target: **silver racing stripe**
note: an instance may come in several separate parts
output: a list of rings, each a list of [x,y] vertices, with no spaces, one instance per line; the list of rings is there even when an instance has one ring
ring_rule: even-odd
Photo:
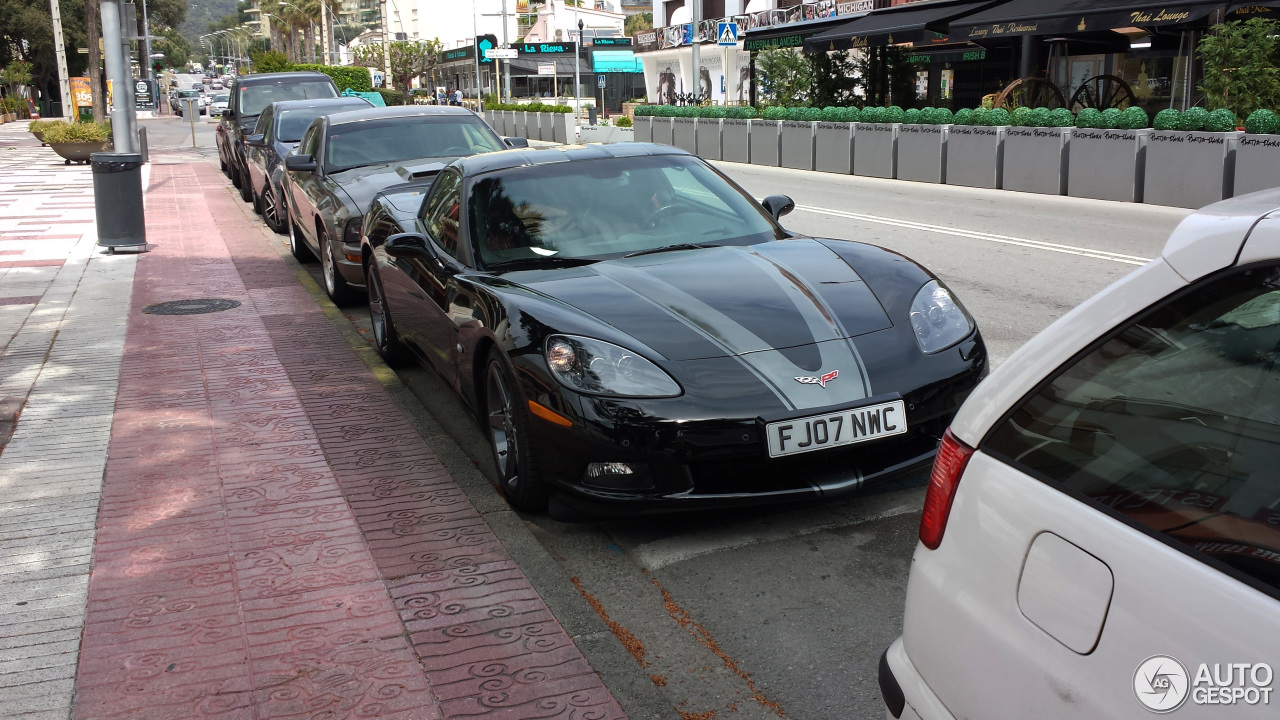
[[[821,364],[817,372],[799,367],[778,349],[758,350],[769,345],[755,334],[717,309],[639,267],[612,263],[599,263],[593,269],[599,274],[627,288],[705,337],[735,359],[773,392],[788,409],[800,410],[855,402],[870,396],[866,373],[852,340],[846,339],[832,312],[818,299],[798,286],[791,273],[776,262],[745,249],[725,247],[712,251],[741,253],[767,274],[791,299],[814,337]],[[819,375],[838,369],[841,375],[824,386],[800,382],[795,378]]]

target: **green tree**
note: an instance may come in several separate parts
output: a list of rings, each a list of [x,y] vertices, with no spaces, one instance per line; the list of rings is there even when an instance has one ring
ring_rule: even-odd
[[[847,51],[813,53],[805,56],[811,67],[812,83],[812,91],[811,104],[815,107],[846,106],[852,103],[853,95],[857,82],[855,75],[855,65],[850,59]]]
[[[285,54],[278,51],[263,50],[250,52],[250,58],[255,72],[263,73],[278,72],[286,72],[292,70],[293,65]]]
[[[390,75],[394,88],[407,91],[413,79],[418,78],[424,80],[434,70],[438,63],[443,44],[436,38],[426,41],[397,41],[390,43],[389,51],[391,64]],[[354,64],[364,67],[383,68],[383,52],[381,43],[357,47],[354,52]]]
[[[11,94],[17,95],[19,87],[28,85],[32,82],[31,64],[21,60],[14,60],[0,72],[0,84],[7,86]]]
[[[191,60],[191,48],[187,40],[175,29],[170,26],[159,31],[160,39],[153,41],[152,46],[153,52],[165,54],[163,60],[166,67],[173,68],[180,68],[186,66]]]
[[[758,85],[758,97],[761,103],[789,107],[806,105],[810,99],[813,83],[813,73],[812,66],[797,49],[787,48],[771,48],[761,52],[756,58],[756,77]]]
[[[1232,110],[1238,117],[1245,117],[1254,109],[1280,107],[1280,73],[1275,65],[1280,46],[1280,22],[1261,18],[1254,18],[1244,22],[1235,21],[1218,25],[1216,34],[1205,36],[1198,45],[1198,52],[1204,65],[1204,79],[1200,87],[1205,97],[1206,104],[1210,109],[1225,108]]]
[[[38,98],[55,102],[61,101],[49,2],[40,0],[0,0],[0,67],[5,67],[17,59],[30,64],[32,77],[30,84],[36,89]],[[71,77],[83,74],[86,67],[86,56],[78,53],[77,48],[87,46],[85,21],[86,15],[84,0],[62,0],[60,6],[67,66]]]
[[[645,30],[652,29],[653,14],[649,12],[627,16],[624,22],[623,34],[631,38],[636,33]]]

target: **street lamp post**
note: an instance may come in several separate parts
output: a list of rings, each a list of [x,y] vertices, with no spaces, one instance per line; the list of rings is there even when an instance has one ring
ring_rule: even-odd
[[[578,41],[575,45],[574,64],[575,73],[573,82],[575,103],[574,108],[574,125],[576,126],[578,115],[581,111],[580,102],[580,69],[579,65],[580,59],[580,54],[583,41],[583,32],[584,24],[582,20],[578,18],[577,22],[578,32]],[[577,15],[577,7],[575,4],[575,18]]]
[[[382,35],[383,58],[384,64],[384,86],[389,90],[394,89],[392,79],[390,53],[389,26],[387,16],[387,0],[381,0],[380,5],[380,16]]]

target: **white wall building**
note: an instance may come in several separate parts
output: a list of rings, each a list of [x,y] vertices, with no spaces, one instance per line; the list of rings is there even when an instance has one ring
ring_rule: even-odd
[[[587,38],[598,37],[615,37],[622,36],[626,15],[621,12],[617,3],[603,2],[601,6],[615,9],[596,9],[585,6],[579,7],[566,5],[563,0],[549,0],[540,7],[535,21],[525,37],[525,42],[571,42],[577,38],[579,20],[583,21],[583,36]]]
[[[501,44],[503,37],[503,0],[387,0],[388,26],[392,34],[404,32],[409,40],[439,39],[445,49],[463,47],[473,44],[475,35],[493,34]],[[506,31],[509,42],[514,43],[519,37],[516,0],[506,0]]]

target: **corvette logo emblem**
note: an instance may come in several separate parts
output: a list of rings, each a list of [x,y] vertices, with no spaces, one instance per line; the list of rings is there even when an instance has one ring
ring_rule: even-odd
[[[825,374],[818,377],[794,377],[796,381],[803,384],[815,384],[825,388],[828,382],[832,381],[838,378],[839,373],[838,369]]]

